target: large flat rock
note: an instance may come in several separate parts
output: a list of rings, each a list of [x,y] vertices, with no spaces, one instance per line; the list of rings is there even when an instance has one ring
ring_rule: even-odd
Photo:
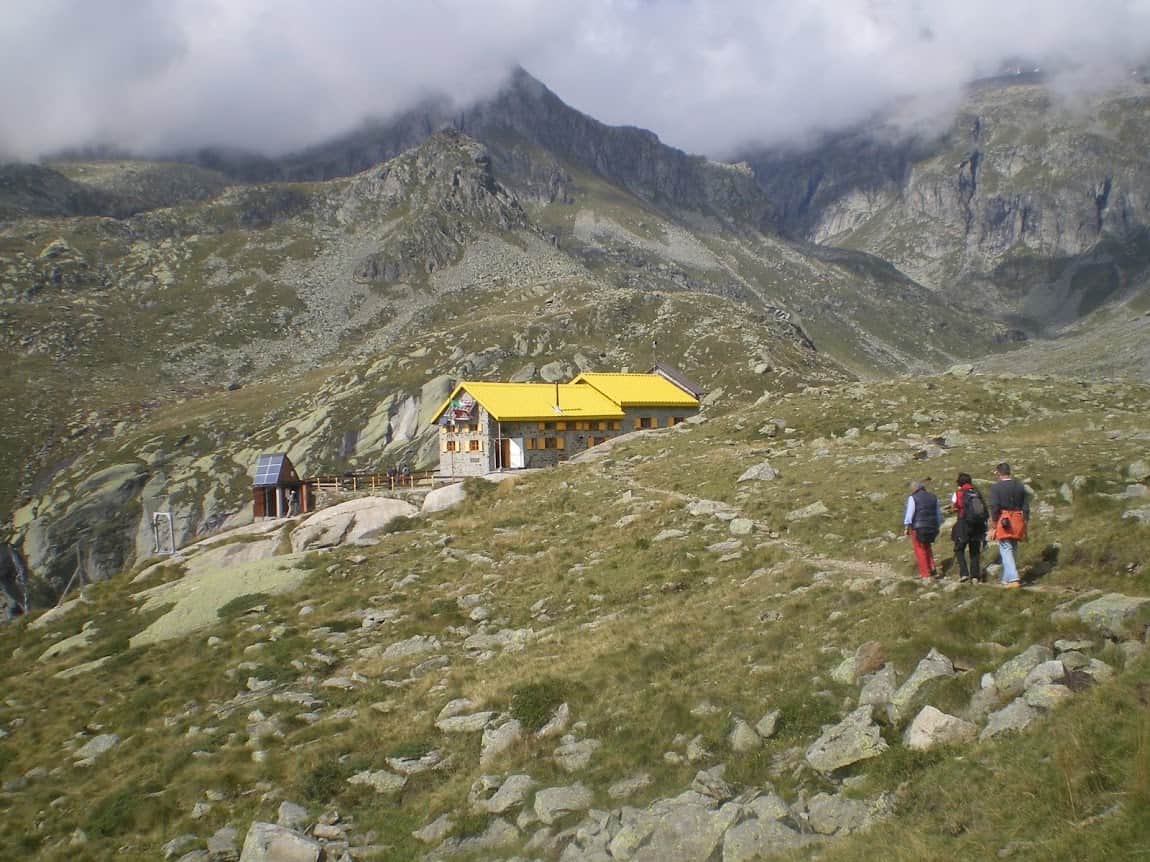
[[[302,555],[294,554],[210,570],[142,591],[134,597],[142,603],[138,610],[145,613],[171,605],[167,612],[130,640],[131,648],[181,637],[218,623],[218,610],[235,598],[256,593],[277,594],[295,589],[308,577],[309,570],[296,567]]]
[[[292,549],[296,552],[345,544],[352,544],[381,529],[397,517],[412,517],[418,513],[417,509],[405,501],[382,497],[366,497],[345,502],[319,511],[309,516],[292,531],[291,538]]]

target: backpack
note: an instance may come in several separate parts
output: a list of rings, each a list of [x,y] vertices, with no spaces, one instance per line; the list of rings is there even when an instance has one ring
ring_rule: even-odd
[[[968,488],[963,491],[962,502],[962,520],[969,528],[977,532],[986,531],[989,519],[989,513],[984,500],[979,492],[973,488]]]

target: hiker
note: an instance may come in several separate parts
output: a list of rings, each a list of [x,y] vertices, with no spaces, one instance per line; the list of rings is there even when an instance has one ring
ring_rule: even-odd
[[[1001,586],[1010,590],[1021,587],[1015,556],[1018,541],[1025,540],[1029,518],[1028,492],[1023,483],[1013,478],[1010,464],[1002,461],[995,469],[996,483],[991,487],[989,497],[990,521],[993,531],[993,538],[997,541],[1002,567]]]
[[[956,514],[956,521],[952,529],[951,534],[961,582],[984,580],[980,565],[980,554],[985,545],[988,522],[988,512],[986,504],[980,492],[973,487],[971,474],[959,473],[956,480],[957,487],[952,497],[952,506]],[[969,568],[966,560],[969,552]]]
[[[288,508],[289,516],[295,516],[299,514],[300,510],[300,500],[298,490],[292,489],[289,495],[289,503]]]
[[[934,561],[932,545],[938,535],[942,519],[941,508],[937,497],[926,489],[924,482],[916,480],[910,483],[911,493],[907,499],[904,517],[904,530],[911,539],[920,579],[925,580],[938,576]]]

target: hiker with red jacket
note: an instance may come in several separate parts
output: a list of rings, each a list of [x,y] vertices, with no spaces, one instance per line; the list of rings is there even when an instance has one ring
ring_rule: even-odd
[[[997,480],[990,490],[989,499],[990,519],[999,550],[1002,567],[1001,587],[1015,589],[1021,587],[1015,557],[1016,548],[1019,541],[1025,539],[1029,518],[1028,491],[1023,483],[1013,478],[1010,465],[1004,462],[998,464],[995,471]]]
[[[910,483],[911,494],[907,499],[904,517],[904,530],[911,539],[920,579],[928,580],[933,576],[938,576],[934,561],[932,545],[938,535],[942,519],[941,508],[937,497],[926,489],[924,482],[916,480]]]
[[[952,497],[952,506],[956,514],[956,520],[951,532],[961,582],[976,580],[981,582],[985,579],[980,567],[980,554],[985,545],[988,525],[988,510],[986,504],[978,490],[974,488],[970,474],[964,472],[958,474],[956,482],[957,487]],[[969,567],[966,559],[969,552]]]

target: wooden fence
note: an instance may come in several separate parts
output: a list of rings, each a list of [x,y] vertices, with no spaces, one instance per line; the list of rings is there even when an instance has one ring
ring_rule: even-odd
[[[435,470],[417,472],[380,474],[356,473],[312,477],[305,479],[317,492],[322,491],[334,492],[347,491],[355,492],[366,491],[373,492],[383,490],[392,491],[405,488],[432,487],[436,476]]]

